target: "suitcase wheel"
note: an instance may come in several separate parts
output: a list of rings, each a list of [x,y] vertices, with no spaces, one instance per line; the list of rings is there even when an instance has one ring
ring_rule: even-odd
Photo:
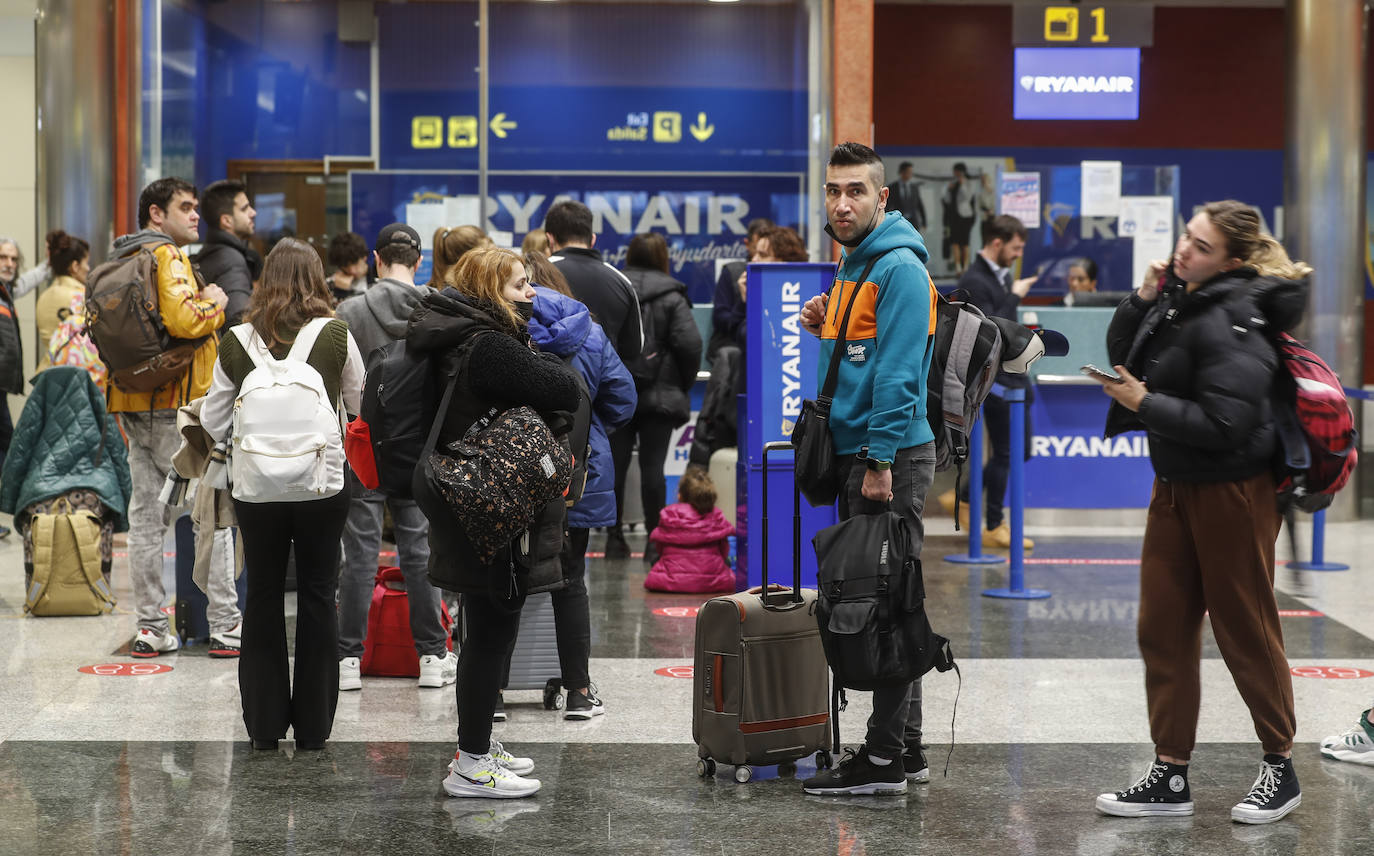
[[[561,710],[564,706],[564,699],[561,693],[561,682],[557,679],[549,679],[544,688],[543,703],[545,710]]]
[[[829,769],[832,765],[832,758],[831,753],[827,750],[821,750],[816,753],[816,766],[818,770]]]
[[[734,778],[739,784],[747,783],[752,778],[753,772],[752,768],[746,765],[736,766],[734,773]]]
[[[781,763],[778,766],[778,773],[780,777],[790,777],[794,776],[797,770],[797,766],[795,762],[790,761]]]
[[[698,775],[703,778],[708,778],[714,776],[716,769],[716,764],[714,760],[707,758],[698,760],[697,769]]]

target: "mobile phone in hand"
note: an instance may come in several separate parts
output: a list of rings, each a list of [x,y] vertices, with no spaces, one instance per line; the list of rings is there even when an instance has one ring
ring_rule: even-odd
[[[1119,384],[1124,383],[1124,379],[1112,372],[1105,371],[1091,364],[1080,367],[1081,374],[1103,383]]]

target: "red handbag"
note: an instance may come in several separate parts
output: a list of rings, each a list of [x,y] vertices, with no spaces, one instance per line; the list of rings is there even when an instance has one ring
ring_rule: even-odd
[[[356,417],[347,424],[344,439],[345,454],[351,469],[361,484],[369,490],[376,490],[380,485],[370,432],[370,426],[360,417]]]
[[[410,627],[408,599],[403,575],[399,567],[382,567],[378,569],[369,615],[360,667],[363,674],[374,676],[418,677],[420,673],[419,656],[415,649]],[[446,633],[448,650],[452,650],[452,631],[453,621],[445,605],[440,602],[441,620]]]

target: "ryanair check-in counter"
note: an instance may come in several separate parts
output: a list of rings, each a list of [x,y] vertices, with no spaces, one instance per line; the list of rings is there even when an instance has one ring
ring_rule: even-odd
[[[1021,308],[1019,316],[1021,323],[1056,330],[1068,337],[1071,349],[1069,356],[1040,358],[1031,368],[1035,383],[1035,398],[1029,409],[1032,431],[1025,473],[1026,509],[1102,509],[1143,508],[1148,505],[1153,477],[1145,434],[1137,431],[1104,439],[1103,429],[1110,400],[1102,391],[1100,384],[1082,375],[1078,369],[1087,363],[1110,369],[1106,346],[1106,333],[1115,308],[1034,306]]]

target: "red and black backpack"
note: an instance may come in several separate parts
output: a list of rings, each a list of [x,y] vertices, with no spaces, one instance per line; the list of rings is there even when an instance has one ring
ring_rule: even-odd
[[[1276,473],[1278,497],[1282,510],[1294,506],[1309,513],[1319,511],[1330,505],[1336,493],[1344,487],[1356,467],[1358,438],[1351,409],[1338,376],[1319,356],[1288,334],[1281,333],[1273,340],[1280,360],[1272,398],[1275,421],[1280,440]]]

